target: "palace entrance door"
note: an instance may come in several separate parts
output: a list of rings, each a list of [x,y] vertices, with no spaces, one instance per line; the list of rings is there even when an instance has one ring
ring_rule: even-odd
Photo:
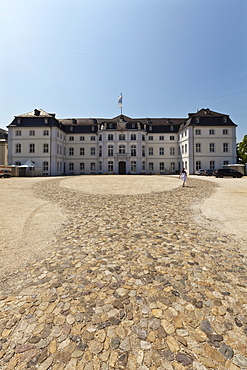
[[[120,161],[119,164],[119,169],[118,173],[124,175],[122,174],[126,174],[126,162],[122,161]]]

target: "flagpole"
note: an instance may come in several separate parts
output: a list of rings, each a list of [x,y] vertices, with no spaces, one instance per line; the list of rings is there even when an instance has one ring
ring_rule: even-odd
[[[122,108],[123,106],[122,101],[123,97],[122,92],[118,98],[118,105],[121,109],[121,116],[122,114]]]

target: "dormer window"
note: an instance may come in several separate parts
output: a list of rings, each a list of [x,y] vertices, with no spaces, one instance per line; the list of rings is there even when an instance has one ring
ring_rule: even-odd
[[[225,115],[223,118],[223,123],[227,123],[227,117]]]
[[[198,117],[195,118],[195,123],[199,124],[198,123],[200,122],[200,118]]]
[[[93,131],[95,131],[95,126],[92,126],[91,129]]]
[[[152,131],[152,126],[149,126],[149,131]]]
[[[108,124],[109,129],[112,129],[113,128],[113,124],[111,123]]]
[[[70,126],[70,131],[73,132],[73,126]]]
[[[48,124],[49,120],[48,122],[48,118],[45,118],[44,123],[47,124]]]
[[[17,120],[17,124],[21,124],[21,118],[18,118]]]
[[[171,124],[170,129],[170,131],[173,131],[174,128]]]

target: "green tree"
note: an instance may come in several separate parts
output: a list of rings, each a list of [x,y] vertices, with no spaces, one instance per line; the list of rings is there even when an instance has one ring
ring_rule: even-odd
[[[237,143],[237,155],[238,163],[242,164],[246,164],[247,162],[247,135],[245,135],[243,139],[244,140],[239,143]]]

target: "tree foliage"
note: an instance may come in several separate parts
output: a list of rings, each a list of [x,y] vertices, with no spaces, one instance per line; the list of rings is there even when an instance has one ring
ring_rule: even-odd
[[[241,142],[237,144],[237,151],[238,163],[242,164],[246,164],[247,162],[247,136],[246,134]]]

